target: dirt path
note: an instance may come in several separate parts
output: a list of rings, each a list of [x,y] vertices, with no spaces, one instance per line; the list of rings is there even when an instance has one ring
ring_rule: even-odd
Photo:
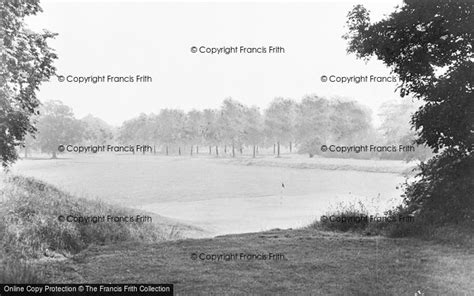
[[[191,239],[153,244],[122,244],[90,247],[70,260],[49,264],[47,270],[55,270],[54,274],[49,271],[50,282],[130,283],[174,283],[176,295],[189,294],[207,295],[212,294],[276,294],[281,295],[304,294],[329,295],[415,295],[419,290],[420,295],[474,295],[474,284],[470,282],[474,276],[474,251],[412,239],[392,239],[329,233],[310,230],[276,230],[260,233],[224,236],[211,239]],[[237,259],[216,261],[200,260],[200,256],[238,253]],[[266,260],[240,258],[240,254],[282,254]],[[193,254],[198,255],[197,259],[192,258]]]

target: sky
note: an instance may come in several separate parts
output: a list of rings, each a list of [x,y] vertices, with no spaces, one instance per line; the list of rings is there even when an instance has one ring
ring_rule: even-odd
[[[391,77],[390,69],[374,58],[367,63],[346,52],[347,42],[341,37],[346,31],[345,23],[348,11],[356,4],[361,3],[371,11],[371,20],[375,21],[392,12],[401,1],[365,1],[247,2],[221,2],[95,1],[63,1],[41,1],[44,12],[27,20],[28,26],[35,31],[43,29],[58,33],[56,39],[49,42],[60,58],[55,63],[58,75],[66,77],[111,76],[135,77],[139,75],[151,77],[152,82],[108,82],[90,83],[60,82],[56,77],[43,84],[39,94],[41,100],[59,100],[72,107],[77,118],[92,114],[115,126],[142,113],[158,112],[163,108],[179,108],[185,110],[211,108],[218,108],[225,98],[231,97],[249,106],[257,106],[263,109],[276,97],[291,98],[299,102],[306,94],[330,97],[344,97],[356,100],[372,109],[375,122],[381,104],[390,100],[401,100],[395,89],[397,84],[393,82],[374,82],[352,83],[322,82],[321,76],[372,76]],[[211,54],[191,52],[191,48],[219,48],[224,46],[264,48],[268,50],[270,46],[284,48],[284,53],[255,53]]]

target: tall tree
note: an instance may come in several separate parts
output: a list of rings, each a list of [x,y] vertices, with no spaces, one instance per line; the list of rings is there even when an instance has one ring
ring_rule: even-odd
[[[473,2],[469,0],[405,0],[404,4],[383,20],[375,23],[370,22],[369,12],[361,5],[356,6],[348,15],[348,33],[344,36],[349,42],[348,51],[364,59],[375,56],[392,69],[400,78],[399,92],[402,97],[410,94],[425,102],[413,116],[411,121],[417,133],[417,142],[427,145],[440,154],[420,166],[421,172],[417,181],[408,187],[406,200],[409,211],[416,212],[431,222],[437,221],[441,223],[460,221],[474,223],[474,206],[473,159],[472,150],[474,146],[474,103],[473,99],[474,65],[473,45],[474,23]]]
[[[199,152],[199,145],[202,144],[204,126],[202,113],[197,110],[191,110],[186,114],[186,118],[184,134],[185,141],[190,145],[190,154],[193,155],[194,147],[197,154]]]
[[[211,109],[204,109],[203,112],[203,134],[204,140],[209,147],[209,154],[213,153],[212,152],[212,147],[210,146],[215,146],[215,151],[217,157],[219,155],[219,151],[218,146],[221,140],[221,131],[218,126],[218,117],[219,111]]]
[[[84,140],[91,144],[96,145],[102,145],[107,143],[113,139],[113,129],[111,126],[101,119],[93,116],[90,114],[81,119],[81,121],[84,127]]]
[[[331,132],[331,140],[335,143],[353,143],[366,138],[371,131],[372,125],[371,113],[369,109],[355,101],[344,99],[333,99],[330,105],[329,116],[331,120],[331,124],[330,128]]]
[[[256,156],[256,150],[258,145],[263,142],[264,137],[263,118],[260,111],[257,107],[246,107],[244,110],[244,130],[243,128],[244,133],[243,140],[245,144],[252,146],[252,155],[254,159]]]
[[[220,116],[218,120],[218,125],[222,132],[224,142],[230,144],[232,148],[232,156],[235,157],[235,145],[242,145],[243,135],[243,129],[244,125],[243,122],[244,106],[239,102],[230,98],[224,100],[220,112]]]
[[[393,159],[403,159],[407,161],[416,160],[424,161],[432,156],[431,149],[423,145],[416,145],[416,133],[410,124],[410,120],[412,116],[416,111],[418,107],[411,100],[405,100],[401,102],[393,101],[386,102],[381,107],[381,112],[382,122],[379,129],[383,137],[383,140],[388,146],[395,143],[401,145],[415,145],[416,147],[414,152],[404,153],[389,153],[384,156],[389,157]]]
[[[276,98],[271,102],[269,106],[265,111],[265,127],[266,133],[268,138],[273,140],[277,145],[277,156],[280,157],[280,144],[284,142],[285,143],[289,143],[294,140],[294,136],[296,117],[296,105],[294,101],[289,99],[280,98]]]
[[[148,143],[153,137],[153,130],[151,126],[150,116],[146,114],[141,113],[138,117],[125,121],[120,128],[118,140],[123,144],[128,144],[137,145],[134,143]],[[143,150],[143,154],[145,154],[146,150]]]
[[[319,148],[322,144],[326,144],[328,139],[331,134],[330,101],[324,98],[316,96],[306,96],[298,106],[298,114],[296,126],[297,136],[301,143],[299,150],[300,153],[308,153],[310,157],[312,157],[319,152]]]
[[[35,33],[25,27],[25,17],[35,15],[42,11],[38,0],[17,0],[15,1],[0,1],[0,17],[1,21],[0,38],[1,54],[0,73],[0,154],[3,167],[7,167],[18,158],[16,147],[23,145],[27,133],[32,133],[36,131],[34,124],[30,119],[31,116],[38,113],[39,101],[36,94],[42,82],[47,80],[56,73],[52,62],[58,57],[48,45],[48,39],[53,38],[56,34],[46,31],[42,33]]]
[[[181,146],[185,143],[186,139],[185,132],[186,118],[186,114],[182,110],[172,109],[162,109],[159,114],[159,136],[166,152],[168,155],[169,146],[178,146],[178,150],[181,155]]]
[[[62,145],[75,144],[82,140],[84,135],[84,127],[79,120],[75,119],[71,108],[58,101],[47,101],[44,105],[41,111],[41,115],[38,121],[37,128],[38,126],[38,143],[42,151],[48,152],[52,154],[52,159],[57,157],[58,146]]]

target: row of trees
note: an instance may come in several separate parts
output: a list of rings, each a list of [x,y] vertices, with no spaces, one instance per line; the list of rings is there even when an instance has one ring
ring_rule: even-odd
[[[49,101],[44,104],[37,120],[38,133],[36,139],[29,137],[26,142],[25,154],[32,148],[38,148],[45,152],[50,152],[55,157],[59,145],[80,143],[97,145],[108,144],[142,144],[153,145],[155,150],[167,154],[199,153],[199,148],[205,146],[208,153],[218,155],[224,153],[234,155],[249,148],[254,158],[261,147],[273,149],[273,153],[279,158],[283,146],[288,152],[293,152],[296,146],[299,153],[307,153],[311,157],[317,154],[322,154],[320,147],[326,144],[342,144],[346,145],[363,144],[410,144],[415,136],[408,126],[409,118],[414,106],[390,102],[384,106],[382,116],[386,119],[379,130],[373,129],[370,111],[356,102],[342,99],[328,99],[316,96],[306,96],[298,103],[290,99],[275,98],[262,113],[259,108],[246,106],[231,98],[225,99],[219,109],[192,110],[188,112],[176,109],[163,109],[158,113],[142,114],[123,123],[120,128],[113,128],[100,119],[89,115],[79,120],[75,118],[71,109],[58,101]],[[393,158],[393,153],[377,155],[383,158]],[[357,155],[353,154],[346,157],[373,157],[374,155]],[[340,154],[326,153],[325,156],[341,157]],[[412,153],[406,155],[396,154],[400,158],[413,156]]]
[[[275,154],[280,155],[281,146],[285,146],[292,152],[296,142],[300,145],[300,151],[315,154],[313,147],[315,142],[322,144],[330,140],[339,141],[362,134],[368,134],[371,128],[371,120],[369,111],[354,101],[336,100],[330,100],[316,96],[306,96],[299,104],[290,99],[277,98],[262,112],[256,107],[246,106],[235,100],[230,98],[224,100],[220,109],[193,110],[187,113],[181,110],[171,109],[163,109],[157,114],[142,114],[137,118],[124,122],[119,133],[119,141],[124,142],[150,142],[163,148],[165,152],[172,147],[188,147],[188,151],[192,154],[198,146],[209,146],[209,151],[214,150],[214,154],[219,154],[219,146],[229,150],[234,157],[237,150],[241,151],[245,147],[251,147],[254,157],[259,146],[268,147],[273,145]]]

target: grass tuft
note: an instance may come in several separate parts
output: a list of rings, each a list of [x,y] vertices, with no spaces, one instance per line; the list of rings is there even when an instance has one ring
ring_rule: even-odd
[[[25,261],[14,258],[8,259],[0,259],[0,283],[5,283],[28,284],[34,284],[41,283],[44,277],[41,271]]]
[[[402,206],[398,206],[386,211],[381,215],[369,211],[367,205],[362,201],[353,201],[351,202],[342,202],[331,208],[319,219],[315,221],[308,227],[324,231],[349,232],[353,232],[365,235],[380,235],[393,238],[410,237],[446,244],[455,245],[461,247],[465,247],[474,245],[473,229],[471,225],[448,224],[444,225],[436,225],[424,218],[417,215],[412,215],[407,212],[406,208]],[[367,220],[360,218],[367,217]]]

